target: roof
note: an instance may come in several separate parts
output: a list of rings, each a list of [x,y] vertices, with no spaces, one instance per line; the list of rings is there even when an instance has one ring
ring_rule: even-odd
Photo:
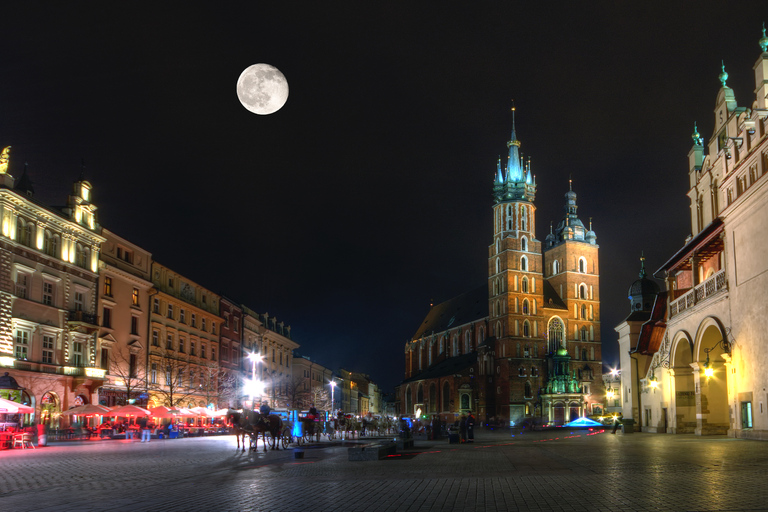
[[[717,218],[708,225],[687,243],[671,258],[654,273],[654,277],[664,271],[675,270],[691,270],[690,258],[694,252],[705,260],[722,251],[724,246],[723,240],[719,235],[723,231],[724,227],[722,219]]]
[[[654,303],[650,318],[641,326],[641,330],[638,338],[638,342],[634,351],[646,355],[651,355],[656,353],[659,349],[663,340],[666,329],[667,297],[667,292],[665,291],[658,294]]]
[[[546,308],[568,310],[567,306],[551,284],[546,280],[544,280],[543,288],[543,292],[544,306],[542,306]]]
[[[477,352],[473,352],[445,359],[426,369],[426,370],[403,381],[402,384],[406,384],[411,382],[437,378],[453,375],[461,372],[473,366],[477,361]]]
[[[489,313],[488,306],[489,302],[487,282],[481,286],[471,291],[448,300],[431,308],[421,325],[411,339],[415,340],[429,334],[443,332],[450,328],[467,324],[487,318]]]

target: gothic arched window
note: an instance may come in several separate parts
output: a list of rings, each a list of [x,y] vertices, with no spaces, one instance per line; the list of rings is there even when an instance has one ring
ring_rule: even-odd
[[[527,259],[524,255],[520,260],[520,269],[524,271],[527,271]]]
[[[553,318],[550,322],[548,330],[549,346],[549,350],[552,354],[563,345],[564,327],[562,321],[558,318]]]

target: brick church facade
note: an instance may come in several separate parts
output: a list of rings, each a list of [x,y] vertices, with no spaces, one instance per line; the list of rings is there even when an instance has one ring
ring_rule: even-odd
[[[520,157],[514,123],[506,166],[499,160],[493,187],[493,237],[488,249],[488,281],[477,288],[431,308],[425,319],[405,347],[405,379],[397,388],[398,414],[409,416],[438,416],[452,423],[459,415],[472,411],[479,420],[506,425],[533,424],[560,425],[583,415],[599,414],[603,395],[600,329],[599,276],[598,247],[594,231],[583,224],[577,215],[577,195],[570,189],[565,195],[565,215],[542,241],[536,238],[536,185],[530,167]]]

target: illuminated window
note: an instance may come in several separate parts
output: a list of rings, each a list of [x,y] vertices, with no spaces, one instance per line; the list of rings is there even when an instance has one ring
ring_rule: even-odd
[[[48,335],[43,335],[43,344],[42,363],[53,364],[54,338]]]
[[[26,299],[28,295],[28,284],[31,280],[31,276],[23,272],[17,271],[17,274],[15,286],[15,296]]]
[[[74,366],[79,367],[83,366],[83,343],[78,341],[72,343],[73,348],[70,360],[71,365]]]
[[[84,310],[84,306],[85,300],[84,293],[77,290],[74,294],[74,301],[75,311],[82,311]]]
[[[26,360],[28,357],[29,343],[29,339],[30,335],[29,331],[17,329],[15,339],[15,358],[21,360]]]
[[[137,288],[133,288],[132,295],[132,305],[135,306],[139,306],[139,291]]]
[[[104,295],[108,296],[112,296],[112,278],[110,277],[105,277],[104,282],[104,287],[103,291]]]

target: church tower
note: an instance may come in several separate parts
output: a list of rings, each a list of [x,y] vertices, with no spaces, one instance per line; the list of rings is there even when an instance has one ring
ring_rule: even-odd
[[[538,312],[541,306],[542,272],[541,244],[535,237],[535,200],[536,185],[530,169],[530,161],[527,166],[519,154],[520,142],[516,136],[513,107],[513,125],[511,139],[507,144],[509,151],[506,166],[498,161],[493,191],[494,201],[494,219],[493,242],[489,248],[489,333],[502,342],[497,345],[497,357],[508,357],[517,352],[517,347],[513,345],[513,338],[535,338],[539,336]]]

